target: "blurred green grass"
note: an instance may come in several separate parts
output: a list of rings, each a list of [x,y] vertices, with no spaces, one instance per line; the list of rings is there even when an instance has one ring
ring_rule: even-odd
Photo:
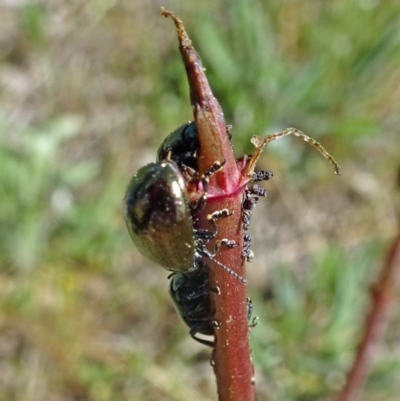
[[[105,0],[81,2],[77,0],[70,2],[0,2],[0,309],[0,400],[188,400],[215,400],[215,386],[208,351],[190,339],[185,326],[178,320],[167,292],[167,273],[147,262],[131,244],[123,223],[121,205],[125,186],[135,169],[154,159],[157,146],[170,131],[192,117],[187,86],[173,25],[159,15],[158,2]],[[259,166],[275,171],[274,180],[267,184],[268,198],[256,208],[251,229],[256,260],[249,267],[249,288],[260,323],[251,336],[259,400],[323,400],[340,387],[358,341],[370,283],[374,280],[387,246],[398,230],[396,215],[400,202],[394,182],[399,164],[400,40],[400,5],[395,1],[360,0],[308,1],[204,1],[199,4],[171,0],[161,4],[179,13],[201,56],[215,94],[221,102],[228,123],[233,125],[233,141],[237,155],[252,151],[249,139],[254,134],[265,135],[293,125],[322,142],[342,166],[342,178],[336,178],[327,162],[303,142],[290,137],[270,145]],[[376,350],[374,368],[363,392],[362,400],[397,400],[399,390],[398,307],[387,332]]]

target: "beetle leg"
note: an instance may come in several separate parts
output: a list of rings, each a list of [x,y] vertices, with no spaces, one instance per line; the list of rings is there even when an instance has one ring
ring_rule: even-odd
[[[260,187],[256,184],[253,185],[253,186],[246,188],[245,192],[246,192],[248,196],[254,195],[257,196],[266,197],[267,193],[265,189],[261,187]]]
[[[273,175],[273,173],[272,171],[260,170],[262,171],[254,172],[252,176],[252,181],[266,181],[272,179]]]
[[[226,127],[228,138],[231,144],[232,135],[230,131],[231,131],[232,127],[232,125],[227,125]]]
[[[196,334],[198,333],[196,329],[191,329],[189,333],[190,333],[191,337],[198,342],[202,344],[210,347],[214,347],[214,340],[212,341],[207,340],[197,337]]]
[[[222,245],[223,245],[230,249],[236,246],[238,246],[234,240],[222,239],[223,240],[218,240],[216,241],[214,250],[213,255],[214,257],[220,250]]]
[[[260,197],[265,197],[267,193],[265,189],[256,184],[252,186],[245,189],[244,197],[242,203],[242,216],[243,230],[248,231],[250,225],[252,208],[253,210],[257,204]],[[250,250],[251,239],[249,234],[245,232],[243,236],[244,243],[243,248],[242,255],[248,262],[252,262],[254,257],[254,253]],[[259,178],[263,175],[267,174],[268,179],[272,177],[272,172],[263,171],[255,174],[259,174]]]
[[[255,317],[252,319],[252,323],[247,326],[251,329],[252,329],[256,327],[259,323],[259,317]]]
[[[208,215],[207,214],[207,219],[212,226],[213,230],[212,231],[204,229],[198,229],[194,231],[195,236],[199,239],[208,240],[215,238],[217,236],[218,230],[217,225],[215,221],[218,219],[228,217],[232,215],[233,213],[228,211],[228,209],[221,209],[223,210],[216,211]],[[227,242],[230,240],[221,240]]]
[[[198,176],[196,171],[192,168],[188,166],[184,165],[182,165],[181,167],[180,165],[180,170],[186,182],[192,182],[196,180]]]
[[[227,209],[222,209],[207,215],[207,219],[212,226],[213,228],[213,237],[211,238],[215,238],[217,236],[218,230],[217,226],[216,221],[217,220],[221,218],[225,218],[230,216],[234,213],[232,212],[231,212]]]
[[[222,294],[221,293],[221,291],[219,287],[218,286],[216,287],[211,287],[209,288],[210,292],[212,292],[218,295]]]
[[[220,323],[214,320],[212,321],[211,322],[211,323],[213,327],[218,329],[221,326]]]
[[[201,178],[203,181],[203,179],[208,180],[210,176],[211,176],[222,169],[226,162],[225,158],[222,162],[217,161],[205,172]]]
[[[221,170],[226,162],[224,159],[222,162],[217,161],[202,175],[200,179],[196,179],[202,184],[203,190],[203,194],[197,202],[196,204],[191,206],[194,213],[202,209],[205,204],[207,199],[207,195],[209,179],[212,175]]]
[[[243,237],[244,244],[243,245],[242,257],[247,259],[248,262],[252,262],[253,258],[254,258],[254,254],[251,250],[250,248],[251,244],[251,240],[250,235],[246,232],[244,232]]]
[[[203,193],[202,199],[200,199],[199,203],[203,206],[207,198],[207,194],[208,188],[209,178],[214,174],[222,169],[226,162],[225,158],[222,162],[217,161],[202,175],[200,180],[201,180],[203,187],[204,195]]]
[[[250,321],[252,314],[253,309],[253,305],[251,300],[248,296],[247,298],[247,307],[248,311],[247,316],[248,314],[248,321]],[[249,328],[253,328],[257,326],[259,322],[259,318],[258,317],[254,317],[252,321],[253,322],[248,325]]]
[[[197,229],[194,233],[197,240],[198,247],[197,251],[197,255],[200,259],[203,256],[208,258],[217,264],[221,267],[228,273],[243,283],[247,285],[247,280],[233,271],[233,270],[223,264],[214,258],[216,253],[211,253],[205,246],[209,240],[213,239],[217,236],[218,230],[215,220],[222,218],[228,217],[233,214],[227,209],[221,209],[223,210],[216,211],[208,215],[207,219],[213,227],[213,231],[211,232],[207,230]],[[216,244],[217,250],[219,250],[218,246],[225,245],[231,248],[235,246],[234,241],[224,239],[220,241],[220,245]]]

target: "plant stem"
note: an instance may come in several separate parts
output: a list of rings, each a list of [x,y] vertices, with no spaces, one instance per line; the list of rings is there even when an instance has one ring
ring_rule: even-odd
[[[206,215],[224,209],[234,214],[218,221],[218,239],[226,238],[235,241],[236,245],[233,249],[222,248],[215,257],[219,262],[228,267],[241,277],[245,278],[245,264],[242,256],[243,242],[242,211],[241,207],[243,192],[250,179],[246,173],[243,177],[242,169],[238,167],[228,138],[226,124],[221,107],[212,92],[204,72],[200,58],[186,33],[182,21],[173,13],[163,9],[162,15],[172,18],[177,28],[181,54],[185,66],[190,88],[190,97],[198,130],[200,146],[199,163],[199,175],[203,175],[216,162],[225,162],[223,169],[210,176],[206,205],[195,216],[196,228],[211,229]],[[215,338],[212,363],[216,377],[219,397],[220,401],[254,401],[253,368],[250,357],[247,296],[247,289],[244,283],[222,269],[220,265],[209,259],[204,259],[209,267],[209,277],[211,288],[211,302],[215,312],[212,318],[215,325]],[[211,248],[214,244],[210,242]]]
[[[400,276],[400,234],[389,250],[385,261],[382,267],[378,281],[371,289],[371,309],[366,319],[363,339],[359,345],[355,359],[347,377],[346,385],[337,397],[336,401],[351,401],[355,400],[366,377],[369,371],[374,349],[376,345],[386,328],[389,317],[389,313],[394,303],[396,291],[398,287]]]

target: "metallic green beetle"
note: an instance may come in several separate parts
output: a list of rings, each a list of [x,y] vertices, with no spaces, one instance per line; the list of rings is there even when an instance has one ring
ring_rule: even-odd
[[[228,217],[230,214],[227,209],[217,211],[207,216],[209,222],[214,230],[195,229],[193,225],[192,210],[187,199],[187,193],[184,179],[177,164],[170,159],[149,164],[143,167],[134,175],[129,184],[124,199],[124,212],[126,224],[131,237],[141,253],[149,259],[167,269],[174,272],[189,272],[197,269],[201,260],[205,257],[213,261],[234,277],[247,284],[247,280],[237,274],[231,269],[214,259],[215,254],[207,250],[207,245],[210,240],[216,238],[218,231],[215,221],[220,218]],[[224,245],[230,248],[235,246],[235,242],[224,239],[219,241],[219,245]]]
[[[160,161],[155,163],[151,163],[141,168],[133,177],[128,186],[124,200],[125,221],[132,240],[142,254],[152,261],[171,271],[186,271],[194,268],[193,263],[196,248],[191,211],[187,199],[184,179],[176,163],[169,161]]]

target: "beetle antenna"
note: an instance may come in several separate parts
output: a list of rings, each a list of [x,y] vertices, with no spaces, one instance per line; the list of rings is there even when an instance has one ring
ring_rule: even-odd
[[[260,148],[261,150],[269,143],[284,136],[291,135],[303,138],[303,140],[311,145],[319,151],[331,164],[334,168],[336,174],[340,176],[340,167],[334,159],[325,149],[319,142],[308,136],[301,131],[294,128],[288,128],[280,132],[270,135],[266,137],[253,136],[252,142],[255,146]]]
[[[213,257],[209,256],[210,259],[221,267],[228,273],[240,281],[244,284],[247,285],[248,283],[247,279],[246,279],[239,275],[231,269],[226,266],[215,259]]]
[[[204,256],[208,258],[224,269],[226,272],[240,281],[244,284],[247,285],[248,283],[247,279],[246,279],[239,275],[231,269],[226,266],[214,258],[214,255],[210,253],[207,249],[202,249],[199,253],[203,256]]]

